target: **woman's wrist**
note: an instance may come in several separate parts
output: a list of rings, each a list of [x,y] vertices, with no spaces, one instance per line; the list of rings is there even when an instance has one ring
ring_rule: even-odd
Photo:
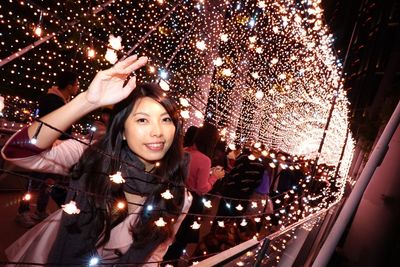
[[[77,102],[78,106],[82,112],[83,111],[86,114],[91,112],[99,108],[100,108],[100,106],[91,102],[87,99],[87,92],[85,91],[76,96],[76,97],[72,100]]]

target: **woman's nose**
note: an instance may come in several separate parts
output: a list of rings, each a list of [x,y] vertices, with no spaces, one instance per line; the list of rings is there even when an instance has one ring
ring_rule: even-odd
[[[158,136],[156,137],[162,136],[162,127],[160,123],[156,122],[152,124],[151,132],[151,136]]]

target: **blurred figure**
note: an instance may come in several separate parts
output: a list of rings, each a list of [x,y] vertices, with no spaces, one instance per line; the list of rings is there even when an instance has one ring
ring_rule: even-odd
[[[192,204],[188,213],[195,214],[202,214],[204,206],[202,200],[202,195],[210,191],[216,181],[224,176],[224,171],[222,165],[211,169],[211,158],[213,158],[214,151],[219,138],[218,130],[215,126],[205,122],[204,126],[198,129],[194,138],[192,146],[185,148],[185,151],[190,155],[189,172],[186,184],[193,196]],[[164,256],[164,260],[175,260],[179,259],[188,243],[198,243],[199,237],[199,229],[192,229],[191,226],[198,217],[191,215],[187,215],[181,225],[176,236],[175,241],[169,248],[166,255]]]
[[[191,125],[187,130],[185,134],[183,143],[183,147],[189,147],[193,145],[195,136],[198,129],[198,127]]]
[[[55,183],[55,179],[61,179],[52,173],[51,177],[47,174],[34,173],[31,175],[46,182],[40,183],[36,206],[36,210],[31,216],[30,211],[30,207],[29,200],[22,200],[18,209],[18,213],[16,218],[16,222],[24,227],[29,228],[33,226],[37,223],[45,219],[49,215],[46,211],[50,195],[52,195],[58,205],[62,205],[66,196],[66,191],[62,189],[52,188]],[[37,113],[40,118],[57,109],[69,102],[73,96],[77,95],[79,88],[79,84],[78,75],[74,72],[69,71],[59,72],[56,80],[56,84],[49,89],[46,95],[39,100]],[[63,135],[58,139],[63,140],[70,138],[66,135]],[[71,126],[66,132],[71,135],[72,131]]]

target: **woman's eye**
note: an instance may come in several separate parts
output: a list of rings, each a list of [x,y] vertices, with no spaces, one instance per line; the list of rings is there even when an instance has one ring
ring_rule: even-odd
[[[139,118],[138,120],[137,118],[137,122],[141,123],[145,123],[147,120],[143,118]]]
[[[167,117],[162,119],[164,120],[162,121],[167,122],[172,122],[172,119],[169,117]]]

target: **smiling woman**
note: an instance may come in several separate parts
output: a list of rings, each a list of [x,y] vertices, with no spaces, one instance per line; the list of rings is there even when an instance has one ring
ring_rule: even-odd
[[[76,203],[78,208],[69,214],[58,211],[14,243],[6,252],[11,261],[30,261],[41,264],[50,262],[77,265],[87,264],[93,255],[99,256],[101,263],[160,262],[184,217],[183,213],[187,212],[191,202],[190,194],[185,191],[184,184],[187,161],[184,156],[182,146],[182,126],[176,103],[156,84],[143,84],[137,87],[133,78],[123,87],[125,80],[132,71],[146,64],[147,59],[133,56],[117,64],[112,68],[98,73],[87,91],[79,95],[66,105],[41,119],[45,124],[37,122],[19,132],[9,140],[2,152],[4,157],[21,166],[41,171],[66,174],[72,166],[70,187],[72,189],[67,198],[70,204]],[[102,106],[115,104],[110,125],[104,137],[89,149],[73,139],[49,148],[60,134],[46,125],[51,125],[63,131],[83,115]],[[162,194],[168,189],[173,194],[172,198],[163,198]],[[127,209],[117,208],[122,201],[127,203]],[[35,145],[28,141],[32,138],[36,140]]]
[[[124,137],[127,141],[128,145],[135,153],[145,165],[147,172],[153,169],[156,162],[163,158],[163,157],[170,147],[174,139],[176,128],[170,116],[163,106],[162,106],[155,100],[149,97],[144,97],[136,102],[130,115],[125,122],[125,126]]]

